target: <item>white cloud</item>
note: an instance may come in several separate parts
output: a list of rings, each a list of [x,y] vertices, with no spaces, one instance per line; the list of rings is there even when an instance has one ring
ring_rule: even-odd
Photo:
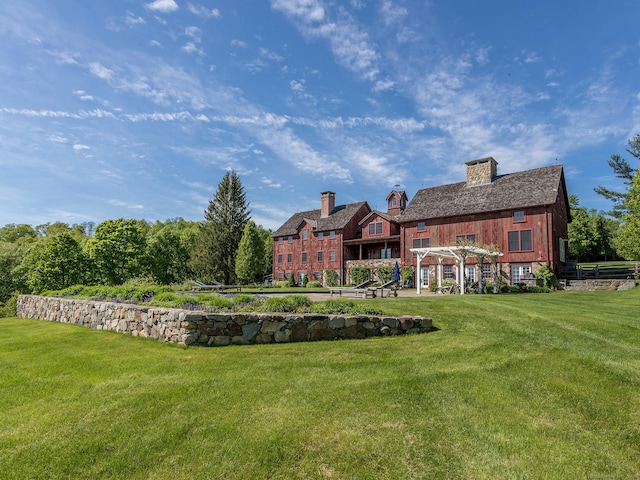
[[[407,16],[407,9],[399,6],[388,0],[385,0],[382,4],[380,9],[382,18],[384,23],[388,26],[399,23]]]
[[[185,35],[186,35],[194,40],[194,41],[199,43],[201,40],[201,32],[200,28],[194,26],[190,26],[186,28],[185,29]]]
[[[272,8],[280,11],[290,18],[302,34],[310,38],[320,38],[328,42],[331,50],[339,63],[345,68],[361,75],[364,79],[374,81],[379,72],[378,64],[379,56],[375,46],[371,42],[369,36],[344,9],[339,8],[335,19],[329,19],[324,6],[318,0],[271,0]]]
[[[183,46],[180,48],[187,53],[191,54],[195,53],[201,56],[205,56],[205,52],[201,49],[196,46],[193,42],[188,42]]]
[[[192,13],[201,17],[206,18],[218,18],[222,15],[219,10],[215,8],[210,9],[206,7],[200,5],[188,4],[188,10]]]
[[[230,46],[234,47],[247,48],[247,44],[244,41],[236,39],[232,39],[230,43]]]
[[[154,0],[153,2],[145,4],[146,8],[153,11],[157,11],[163,13],[170,13],[175,11],[179,9],[178,4],[173,0]]]
[[[84,150],[89,150],[91,147],[88,146],[83,144],[74,144],[73,146],[73,150],[77,152]]]
[[[57,143],[61,143],[61,144],[69,142],[68,141],[68,139],[66,137],[59,135],[52,134],[47,137],[51,142]]]
[[[114,73],[113,71],[103,66],[97,62],[92,62],[88,64],[89,70],[91,74],[95,75],[97,77],[107,81],[111,79]]]
[[[138,25],[146,24],[146,21],[141,17],[137,17],[133,14],[131,12],[127,12],[127,14],[125,18],[125,23],[131,27]]]
[[[373,91],[375,92],[379,92],[388,90],[392,89],[395,85],[395,81],[388,79],[384,79],[386,80],[380,80],[376,81],[375,86],[374,84]]]
[[[135,204],[127,203],[123,201],[115,199],[113,199],[108,201],[109,205],[120,207],[124,207],[128,209],[134,209],[138,210],[140,209],[144,209],[144,206],[139,204]]]

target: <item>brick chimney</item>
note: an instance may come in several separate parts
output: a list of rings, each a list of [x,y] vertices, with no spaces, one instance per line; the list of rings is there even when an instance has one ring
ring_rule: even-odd
[[[497,177],[497,167],[498,163],[491,157],[483,158],[466,162],[467,167],[466,182],[467,186],[474,186],[487,184],[492,182]]]
[[[335,193],[331,191],[321,192],[321,218],[325,218],[329,216],[331,212],[335,207]]]

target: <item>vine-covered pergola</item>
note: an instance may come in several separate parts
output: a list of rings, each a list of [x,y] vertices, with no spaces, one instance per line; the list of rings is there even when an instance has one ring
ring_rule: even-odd
[[[417,261],[416,278],[417,294],[421,294],[421,281],[420,277],[421,265],[422,260],[428,256],[436,257],[437,261],[437,281],[438,291],[442,291],[443,270],[442,261],[445,259],[453,259],[456,269],[456,278],[459,279],[460,291],[460,295],[465,293],[464,283],[465,269],[465,263],[468,256],[475,256],[478,260],[477,265],[482,265],[482,259],[486,257],[491,258],[493,266],[494,285],[498,285],[497,278],[497,258],[503,255],[501,252],[496,251],[474,245],[454,245],[447,246],[416,248],[411,248],[410,251],[416,254]],[[481,271],[478,277],[481,278]]]

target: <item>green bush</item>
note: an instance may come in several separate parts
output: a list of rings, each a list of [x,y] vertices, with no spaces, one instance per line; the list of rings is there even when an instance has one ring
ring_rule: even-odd
[[[329,269],[323,271],[324,284],[329,287],[334,287],[338,286],[340,281],[338,273],[335,270]]]
[[[276,312],[280,313],[287,312],[308,312],[312,305],[311,299],[303,295],[289,295],[284,297],[276,297],[267,299],[261,307],[260,310],[266,312]]]
[[[153,297],[153,302],[160,302],[158,303],[165,302],[173,302],[178,300],[178,296],[173,292],[161,292]]]
[[[254,295],[248,294],[236,294],[238,295],[234,295],[231,299],[232,304],[237,305],[252,303],[254,303],[257,299],[258,298]]]
[[[308,278],[306,274],[304,274],[302,280],[302,287],[306,287],[308,283]]]
[[[414,283],[415,275],[414,268],[411,266],[404,266],[401,273],[401,278],[403,282],[405,282],[408,288],[412,288],[414,287]]]
[[[14,293],[12,297],[11,297],[4,303],[0,303],[0,318],[6,318],[15,317],[17,314],[17,299],[18,293]]]
[[[277,288],[286,288],[288,285],[288,281],[278,281],[274,283],[274,287]]]
[[[295,276],[292,274],[288,277],[287,282],[287,286],[290,287],[297,287],[297,282],[296,284]]]
[[[306,286],[308,288],[318,288],[322,287],[322,283],[316,280],[311,280],[313,281],[309,281]]]
[[[385,283],[394,279],[394,267],[381,267],[376,270],[376,274],[380,282]]]
[[[542,286],[550,289],[554,288],[555,282],[555,275],[551,270],[548,265],[544,265],[538,269],[534,274],[535,278],[542,281]]]
[[[350,300],[338,299],[333,299],[313,304],[313,313],[332,314],[357,315],[382,315],[381,311],[375,308],[367,306],[363,304],[354,302]]]
[[[370,278],[370,272],[368,268],[362,267],[353,267],[350,271],[351,282],[356,285],[359,285],[369,280]]]

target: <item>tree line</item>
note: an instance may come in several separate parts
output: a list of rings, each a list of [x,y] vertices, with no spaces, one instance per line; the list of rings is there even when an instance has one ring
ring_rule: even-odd
[[[228,172],[223,178],[205,213],[205,221],[198,222],[175,218],[151,223],[144,220],[123,219],[107,220],[97,225],[90,222],[70,225],[62,222],[32,226],[25,224],[9,224],[0,228],[0,304],[16,293],[39,293],[46,290],[55,290],[78,284],[96,284],[119,285],[133,279],[160,284],[173,284],[195,279],[205,282],[218,281],[225,284],[261,281],[271,272],[272,250],[271,231],[255,224],[251,219],[243,187],[236,172]]]

